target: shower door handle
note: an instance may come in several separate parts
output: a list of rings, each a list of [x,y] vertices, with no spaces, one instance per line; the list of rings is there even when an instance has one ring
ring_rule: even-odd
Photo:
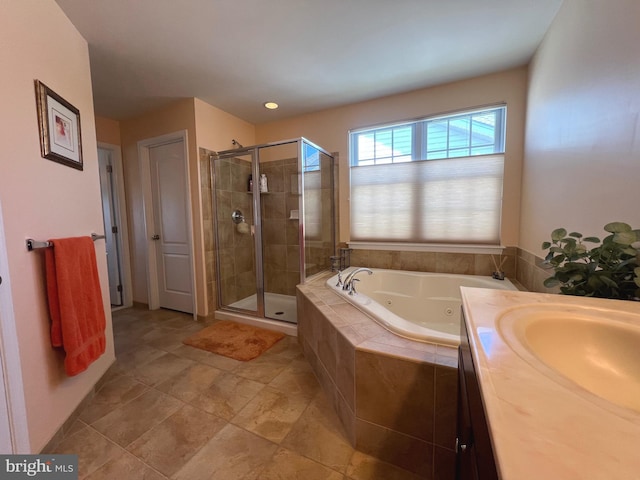
[[[152,240],[156,241],[160,239],[160,236],[158,234],[154,234],[151,238]]]

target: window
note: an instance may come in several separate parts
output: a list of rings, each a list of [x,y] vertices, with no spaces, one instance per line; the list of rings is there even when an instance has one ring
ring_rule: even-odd
[[[426,243],[447,243],[497,245],[499,241],[503,171],[506,106],[424,119],[409,123],[387,125],[350,132],[351,162],[351,241]]]

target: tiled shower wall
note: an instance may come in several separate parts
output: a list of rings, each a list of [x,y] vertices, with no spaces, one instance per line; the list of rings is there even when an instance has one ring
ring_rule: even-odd
[[[297,158],[265,162],[260,164],[260,171],[266,175],[268,183],[268,193],[261,194],[264,278],[266,292],[296,296],[296,286],[300,281],[300,275],[299,220],[292,218],[292,211],[299,209],[298,177]]]
[[[320,166],[320,170],[305,172],[305,243],[306,275],[311,276],[321,271],[330,269],[330,256],[335,255],[332,222],[333,218],[332,211],[334,193],[331,188],[332,182],[332,173],[331,164],[328,158],[323,156]]]
[[[211,178],[210,156],[215,152],[200,148],[200,184],[202,199],[203,225],[205,247],[207,292],[209,313],[217,309],[216,258],[216,246],[214,218],[218,219],[222,262],[219,266],[221,274],[223,303],[229,304],[255,293],[255,265],[253,237],[249,234],[240,234],[231,220],[231,212],[238,207],[243,213],[247,223],[253,224],[252,196],[248,191],[248,177],[251,172],[251,163],[238,159],[221,161],[219,171],[213,173],[218,176],[217,200],[218,212],[214,212]],[[261,195],[263,227],[265,291],[295,296],[295,288],[299,281],[299,221],[290,219],[291,211],[298,209],[297,159],[293,158],[263,163],[260,170],[267,175],[269,192]]]
[[[214,173],[216,180],[216,191],[212,191],[210,176],[211,174],[209,159],[211,152],[200,148],[201,186],[203,208],[203,226],[205,241],[205,255],[207,259],[207,270],[208,302],[210,311],[214,312],[216,305],[216,282],[215,267],[220,270],[222,300],[223,304],[230,304],[256,292],[253,238],[249,233],[239,233],[231,218],[232,211],[239,208],[243,213],[248,224],[252,222],[252,205],[251,196],[247,191],[247,180],[251,170],[251,163],[238,159],[228,159],[217,163],[218,167]],[[219,245],[216,245],[214,218],[217,219]],[[220,264],[216,264],[216,247],[220,249]],[[212,201],[215,195],[217,210]]]

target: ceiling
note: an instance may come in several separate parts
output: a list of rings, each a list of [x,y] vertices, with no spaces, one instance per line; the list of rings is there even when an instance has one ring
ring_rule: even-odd
[[[249,122],[256,124],[485,74],[526,64],[539,44],[563,0],[134,0],[55,0],[89,43],[96,115],[119,120],[137,115],[184,97],[195,97]],[[281,104],[279,110],[269,111],[262,106],[268,100]]]

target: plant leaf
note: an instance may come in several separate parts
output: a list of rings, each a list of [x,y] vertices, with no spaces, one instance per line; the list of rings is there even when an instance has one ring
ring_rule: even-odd
[[[558,241],[562,240],[567,234],[567,233],[566,229],[562,228],[558,228],[560,229],[555,229],[551,234],[551,236],[552,240],[557,242]]]
[[[584,243],[585,242],[594,243],[600,243],[600,239],[597,237],[587,237],[583,238]]]
[[[542,247],[540,247],[544,250],[548,249],[549,247],[550,249],[551,243],[546,241],[542,243]]]
[[[544,286],[548,288],[551,288],[560,284],[560,281],[554,277],[550,277],[546,279],[545,279],[543,283]]]
[[[569,237],[582,238],[583,235],[581,233],[577,232],[572,232],[567,235],[571,236]]]
[[[611,222],[604,226],[604,230],[608,232],[613,233],[629,232],[633,229],[629,225],[623,222]]]
[[[627,232],[619,232],[614,234],[613,241],[616,243],[623,245],[630,245],[637,240],[635,232],[629,231]]]

